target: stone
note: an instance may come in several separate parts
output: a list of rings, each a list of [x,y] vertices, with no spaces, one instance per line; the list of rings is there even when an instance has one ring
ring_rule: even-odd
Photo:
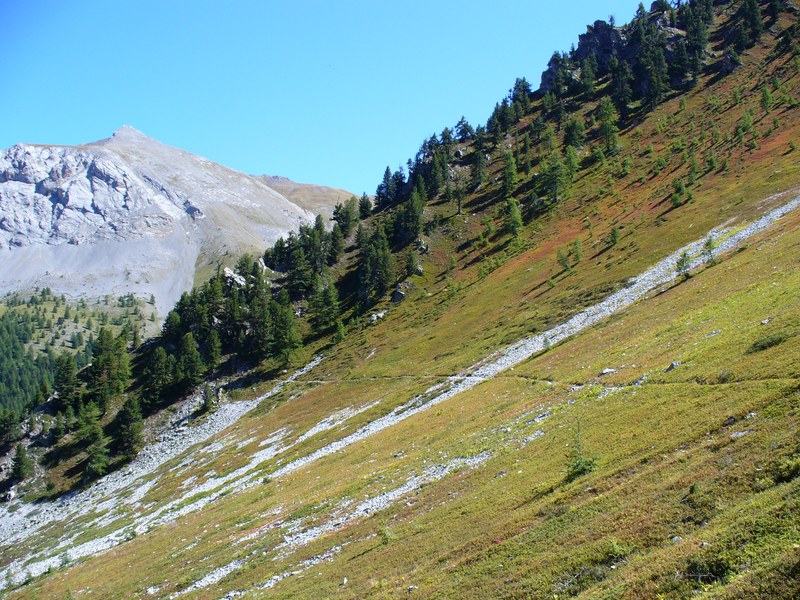
[[[664,371],[666,372],[670,372],[682,365],[682,362],[678,361],[676,361],[671,363],[669,367]]]
[[[401,302],[405,299],[406,293],[398,286],[394,291],[392,295],[391,300],[393,303],[397,303]]]
[[[605,368],[600,372],[599,376],[604,376],[614,374],[618,372],[618,370],[613,368]]]

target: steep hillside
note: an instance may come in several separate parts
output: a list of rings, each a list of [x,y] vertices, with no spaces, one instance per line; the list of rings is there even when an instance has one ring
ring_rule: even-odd
[[[141,376],[108,406],[140,397],[151,410],[145,424],[150,442],[128,465],[53,501],[24,502],[42,482],[24,481],[15,488],[21,495],[0,512],[0,577],[10,597],[307,598],[554,598],[794,598],[800,595],[800,498],[798,250],[800,243],[800,53],[797,9],[785,3],[688,2],[681,17],[659,3],[623,28],[594,25],[573,53],[555,56],[539,92],[520,79],[483,128],[461,123],[424,142],[408,175],[388,170],[375,195],[376,206],[339,206],[335,230],[307,226],[264,253],[269,272],[249,260],[181,298],[160,338],[136,354]],[[660,59],[646,64],[642,56],[680,58],[682,40],[702,21],[708,45],[687,48],[685,68],[656,90]],[[47,451],[70,453],[73,481],[89,449],[74,431]],[[643,69],[628,76],[605,52]],[[100,423],[112,435],[114,409]],[[632,87],[619,100],[620,82]]]

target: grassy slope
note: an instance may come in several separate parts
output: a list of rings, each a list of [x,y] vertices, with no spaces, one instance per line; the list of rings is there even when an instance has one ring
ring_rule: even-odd
[[[33,583],[20,596],[63,597],[65,591],[93,590],[94,597],[136,597],[171,574],[160,595],[184,588],[218,566],[262,548],[268,554],[195,596],[217,598],[230,589],[245,589],[345,542],[337,558],[277,584],[270,594],[280,597],[397,597],[410,589],[419,597],[534,597],[581,594],[591,597],[685,596],[695,591],[733,597],[796,596],[799,557],[796,544],[798,480],[776,483],[776,466],[797,451],[800,314],[796,306],[800,277],[796,270],[799,235],[795,216],[742,252],[495,379],[298,472],[232,496],[93,559]],[[789,152],[789,139],[800,139],[797,109],[779,106],[759,121],[758,86],[779,68],[786,95],[799,98],[797,66],[769,59],[767,47],[748,52],[743,69],[717,82],[704,81],[686,96],[685,108],[670,100],[624,135],[622,157],[581,172],[568,201],[524,231],[524,248],[507,256],[487,275],[487,259],[503,252],[501,237],[488,249],[457,248],[482,230],[480,199],[472,198],[466,217],[451,217],[432,236],[433,252],[405,302],[392,308],[380,325],[354,332],[311,377],[323,381],[299,387],[235,425],[227,438],[252,441],[240,452],[214,454],[197,474],[224,473],[244,464],[261,440],[284,427],[299,435],[338,408],[383,402],[333,430],[314,437],[263,465],[264,473],[348,433],[507,342],[560,321],[715,224],[760,213],[770,195],[798,186],[797,152]],[[269,523],[301,519],[304,527],[323,522],[344,499],[359,499],[398,486],[430,464],[491,451],[485,465],[456,472],[407,496],[392,507],[276,559],[271,549],[286,532],[276,527],[241,545],[232,541]],[[670,211],[673,179],[688,172],[670,146],[682,135],[699,138],[708,132],[696,155],[715,151],[719,163],[728,158],[730,172],[707,172],[691,187],[694,201]],[[565,480],[565,466],[578,421],[584,446],[598,461],[597,470],[571,483]],[[757,112],[758,149],[723,141],[749,106]],[[572,274],[563,273],[554,255],[580,236],[584,255]],[[192,472],[168,475],[143,501],[168,500]],[[748,352],[755,341],[771,333],[784,333],[786,341],[764,351]],[[629,154],[633,161],[631,174],[618,179],[614,162]],[[614,225],[623,231],[621,242],[609,250],[601,240]],[[668,168],[655,177],[652,168],[658,155],[668,158]],[[456,271],[444,273],[451,251],[460,259]],[[452,206],[430,206],[427,213],[452,215]],[[720,142],[712,141],[708,119],[721,131]],[[538,424],[529,421],[549,408],[551,415]],[[763,135],[775,117],[781,124],[768,136]],[[525,444],[521,441],[541,429],[544,435]],[[642,386],[629,385],[646,373],[649,377]],[[605,367],[619,372],[598,379]],[[683,362],[679,368],[664,372],[673,361]],[[604,384],[622,387],[605,393]]]

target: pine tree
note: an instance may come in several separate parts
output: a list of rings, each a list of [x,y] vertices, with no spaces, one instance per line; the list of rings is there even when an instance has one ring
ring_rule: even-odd
[[[182,382],[190,384],[196,384],[202,381],[205,368],[199,350],[198,345],[192,333],[188,331],[181,339],[178,350],[175,370],[176,372],[175,379]]]
[[[78,383],[76,369],[74,360],[72,356],[65,352],[55,358],[55,367],[54,384],[55,388],[58,393],[59,404],[65,408],[68,406],[76,404],[78,397]]]
[[[139,403],[135,396],[130,396],[123,405],[118,417],[119,424],[117,429],[116,444],[122,456],[127,459],[133,458],[138,452],[144,444],[142,413]]]
[[[406,260],[405,269],[406,277],[410,277],[417,274],[419,267],[419,263],[416,252],[413,248],[409,248],[406,256]]]
[[[361,219],[365,219],[369,217],[372,213],[372,202],[366,194],[363,194],[359,200],[359,215]]]
[[[743,0],[737,13],[737,16],[745,31],[749,40],[748,47],[759,41],[764,31],[764,27],[759,6],[757,0]]]
[[[382,181],[376,189],[375,200],[377,208],[382,209],[386,208],[391,202],[395,196],[395,192],[391,169],[388,165],[384,172]]]
[[[356,233],[356,243],[359,248],[363,250],[366,246],[368,242],[369,238],[366,228],[364,227],[362,223],[359,223]]]
[[[209,335],[207,347],[207,368],[210,373],[213,373],[219,365],[222,353],[222,344],[218,333],[215,328]]]
[[[609,69],[611,73],[611,82],[610,89],[612,101],[621,115],[626,118],[628,111],[628,106],[632,99],[632,91],[630,83],[633,77],[631,69],[629,65],[626,61],[619,61],[616,57],[612,57],[609,62]]]
[[[327,260],[327,265],[332,265],[336,263],[339,257],[344,252],[345,246],[345,237],[338,224],[334,224],[329,237],[329,248]]]
[[[505,197],[511,196],[517,184],[517,169],[516,162],[513,156],[510,152],[507,152],[504,157],[503,184],[503,193]]]
[[[293,308],[288,293],[282,288],[279,292],[277,298],[272,304],[272,310],[274,317],[274,326],[273,353],[282,358],[284,362],[288,362],[293,351],[301,346],[302,341],[298,331]]]
[[[305,251],[298,242],[290,251],[289,268],[287,274],[287,286],[293,298],[301,298],[307,294],[311,289],[313,285],[313,279],[314,273]]]
[[[560,155],[557,151],[552,151],[541,167],[539,180],[540,184],[540,191],[543,196],[549,198],[552,202],[556,202],[563,193],[568,181],[568,174],[567,169]]]
[[[368,300],[385,295],[395,278],[394,262],[388,242],[383,227],[379,224],[373,232],[364,250],[359,271],[360,286],[359,294],[363,299]]]
[[[572,146],[576,148],[583,146],[586,137],[585,128],[582,120],[578,118],[573,118],[568,120],[565,126],[564,141],[564,146]]]
[[[473,187],[477,188],[485,185],[488,179],[487,168],[487,162],[486,157],[482,151],[479,149],[475,151],[474,156],[472,182]]]
[[[580,84],[582,92],[588,97],[594,96],[595,91],[595,69],[591,61],[587,59],[581,62],[581,67]]]
[[[420,192],[415,188],[408,199],[403,204],[397,212],[394,221],[395,241],[402,246],[419,237],[422,231],[423,219],[423,202]]]
[[[530,174],[531,168],[531,142],[529,134],[526,132],[523,137],[522,146],[522,154],[521,158],[522,166],[524,172],[526,176]]]
[[[202,398],[203,402],[201,408],[201,412],[204,414],[209,414],[214,412],[217,408],[217,400],[211,386],[207,383],[203,385]]]
[[[612,154],[616,152],[619,146],[618,127],[619,116],[613,104],[609,98],[605,97],[600,102],[598,108],[598,119],[600,123],[599,131],[600,135],[603,140],[606,154]]]
[[[145,397],[148,403],[156,403],[160,398],[162,393],[172,382],[172,373],[175,367],[170,365],[168,356],[165,349],[159,345],[153,352],[149,358],[149,362],[145,370],[143,385]]]
[[[769,113],[771,109],[773,102],[773,98],[772,94],[766,84],[762,89],[760,100],[760,105],[765,114]]]
[[[12,468],[11,475],[13,479],[20,481],[25,480],[33,474],[34,468],[33,462],[28,456],[26,448],[23,444],[19,443],[16,447],[16,451],[12,463]]]
[[[691,260],[688,252],[683,252],[678,259],[676,265],[676,270],[677,274],[681,276],[685,279],[688,278],[690,266],[691,266]]]
[[[331,282],[329,278],[317,278],[314,293],[309,301],[310,319],[313,329],[316,334],[322,334],[334,325],[339,316],[339,303],[338,294],[335,285]]]
[[[66,433],[67,429],[64,414],[59,411],[55,417],[55,428],[54,433],[56,441],[62,438]]]
[[[564,162],[567,172],[567,180],[570,184],[576,175],[579,165],[579,158],[577,150],[572,145],[566,147],[565,152],[565,158]]]
[[[96,422],[90,426],[87,436],[88,445],[87,450],[88,457],[84,475],[87,480],[95,479],[105,474],[108,468],[109,462],[108,440],[104,435],[99,422]]]
[[[475,130],[471,126],[463,115],[458,122],[455,127],[455,132],[457,137],[460,142],[465,142],[471,139],[475,136]]]
[[[522,230],[523,226],[522,218],[518,202],[512,198],[508,198],[506,205],[506,214],[504,226],[506,232],[514,238],[517,238]]]
[[[103,327],[100,331],[94,346],[94,358],[88,375],[89,383],[89,391],[104,411],[111,398],[120,393],[127,387],[131,374],[126,338],[124,334],[115,337],[110,329]]]

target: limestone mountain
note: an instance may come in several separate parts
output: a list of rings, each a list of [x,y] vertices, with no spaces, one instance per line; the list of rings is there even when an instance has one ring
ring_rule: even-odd
[[[161,308],[172,306],[180,293],[190,288],[197,274],[224,264],[248,251],[258,252],[287,232],[314,221],[314,214],[270,187],[262,178],[246,175],[150,138],[131,127],[123,126],[108,139],[80,146],[50,146],[17,144],[0,155],[0,293],[44,285],[68,295],[115,295],[132,292],[144,296],[155,295]],[[329,197],[332,206],[342,194],[320,195],[317,191],[328,189],[314,186],[315,191],[314,209],[322,208]],[[304,196],[297,191],[295,200]]]

